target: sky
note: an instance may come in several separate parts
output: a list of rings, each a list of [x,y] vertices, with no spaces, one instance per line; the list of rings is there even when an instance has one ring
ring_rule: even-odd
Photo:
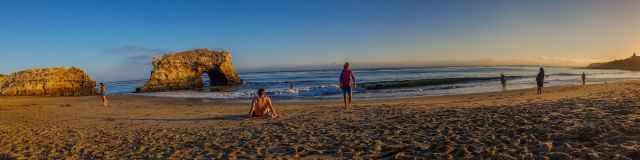
[[[599,0],[481,0],[304,0],[262,0],[204,1],[131,0],[59,1],[9,0],[0,2],[0,73],[7,74],[32,67],[75,66],[83,69],[96,80],[103,81],[149,78],[151,58],[160,54],[197,48],[226,49],[231,50],[235,67],[241,72],[264,69],[309,66],[338,66],[345,61],[365,65],[529,65],[582,66],[590,63],[624,58],[636,51],[640,52],[640,1],[628,0],[603,1]]]

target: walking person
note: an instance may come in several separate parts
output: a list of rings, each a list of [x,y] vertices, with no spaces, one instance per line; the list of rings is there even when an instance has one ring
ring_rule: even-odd
[[[356,82],[355,76],[354,75],[348,62],[347,61],[344,65],[342,72],[340,76],[340,86],[342,90],[343,94],[344,106],[346,110],[350,110],[351,109],[352,101],[352,88],[355,88]]]
[[[506,84],[507,86],[506,81],[507,81],[505,76],[502,72],[500,75],[500,79],[502,86],[503,91],[506,90]]]
[[[544,82],[545,76],[545,72],[543,68],[544,67],[540,67],[538,75],[536,76],[537,88],[537,93],[538,95],[542,95],[543,93]]]
[[[581,75],[582,83],[583,86],[586,85],[586,74],[584,71]]]
[[[99,92],[100,96],[103,106],[107,107],[108,105],[108,101],[106,96],[107,90],[104,84],[105,83],[100,83]]]

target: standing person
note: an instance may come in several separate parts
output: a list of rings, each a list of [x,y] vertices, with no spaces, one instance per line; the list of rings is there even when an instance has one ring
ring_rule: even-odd
[[[294,89],[294,85],[293,82],[289,81],[291,82],[286,82],[289,83],[289,89],[292,90]]]
[[[270,116],[272,118],[276,118],[279,116],[275,109],[273,107],[272,102],[269,96],[266,95],[265,89],[261,88],[257,90],[257,97],[254,98],[251,103],[251,108],[249,113],[249,117],[252,118],[257,118],[266,116]]]
[[[581,75],[582,83],[583,86],[586,85],[586,74],[584,71]]]
[[[545,71],[544,71],[543,67],[540,67],[539,72],[536,78],[537,86],[537,94],[539,95],[543,94],[543,88],[545,75]]]
[[[100,96],[103,106],[107,107],[108,105],[108,101],[106,96],[107,90],[104,84],[105,83],[100,83],[99,92]]]
[[[342,90],[343,94],[344,104],[345,109],[349,110],[351,109],[352,101],[352,88],[355,88],[356,82],[355,76],[354,75],[348,62],[347,61],[344,65],[342,72],[340,76],[340,86]]]
[[[506,82],[506,78],[504,74],[502,72],[500,75],[500,79],[502,86],[503,90],[506,90],[506,84],[507,86]]]

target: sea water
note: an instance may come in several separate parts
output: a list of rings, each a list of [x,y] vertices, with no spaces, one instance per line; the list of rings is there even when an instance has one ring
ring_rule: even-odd
[[[142,93],[133,93],[137,87],[142,87],[147,80],[138,80],[107,82],[107,87],[111,94],[128,94],[149,96],[218,99],[248,99],[255,96],[255,91],[259,88],[265,88],[269,96],[276,99],[340,99],[342,94],[337,81],[342,70],[337,69],[333,70],[285,71],[238,73],[244,84],[228,88],[224,91],[208,86],[198,89],[164,92]],[[353,70],[358,83],[377,82],[389,82],[409,80],[460,78],[476,78],[499,77],[501,73],[514,78],[507,81],[507,90],[513,90],[531,88],[535,88],[535,77],[538,72],[539,67],[453,67],[423,67],[401,68],[380,68],[358,69]],[[354,98],[381,98],[450,95],[502,91],[502,87],[499,80],[472,81],[461,83],[452,83],[433,85],[426,85],[414,87],[401,87],[371,90],[360,88],[354,89]],[[546,67],[545,71],[547,76],[545,86],[582,85],[580,76],[584,71],[587,76],[587,84],[607,83],[640,78],[640,72],[617,70],[603,70],[551,67]],[[208,75],[203,75],[202,79],[208,84]]]

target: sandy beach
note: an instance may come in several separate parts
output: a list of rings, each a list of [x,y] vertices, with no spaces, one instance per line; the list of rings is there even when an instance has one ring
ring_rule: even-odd
[[[533,89],[453,96],[421,97],[355,101],[353,113],[341,112],[341,101],[275,101],[276,108],[283,116],[275,120],[260,119],[254,120],[243,120],[248,110],[248,102],[226,102],[217,100],[165,98],[134,96],[111,96],[111,106],[107,108],[101,106],[97,97],[0,97],[0,159],[44,158],[57,159],[273,159],[503,159],[640,159],[640,81],[581,86],[548,87],[544,96],[538,96]]]

